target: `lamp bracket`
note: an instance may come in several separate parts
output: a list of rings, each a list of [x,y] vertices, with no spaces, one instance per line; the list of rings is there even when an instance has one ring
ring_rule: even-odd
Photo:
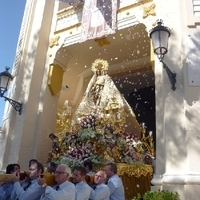
[[[176,83],[176,73],[172,72],[166,64],[161,60],[159,61],[162,62],[163,66],[163,67],[166,71],[169,79],[172,87],[171,88],[174,92],[176,89],[175,85]]]
[[[6,100],[4,101],[7,101],[12,105],[15,110],[19,112],[19,115],[21,115],[22,109],[22,103],[20,103],[7,97],[3,96],[0,97],[2,97]]]

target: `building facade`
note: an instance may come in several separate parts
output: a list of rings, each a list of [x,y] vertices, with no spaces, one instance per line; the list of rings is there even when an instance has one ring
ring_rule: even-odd
[[[156,171],[152,181],[153,185],[152,189],[167,189],[178,192],[182,199],[195,200],[199,198],[200,194],[199,188],[200,180],[199,130],[198,125],[200,121],[200,71],[199,67],[200,39],[200,2],[195,0],[129,0],[96,1],[86,0],[85,2],[77,1],[71,4],[52,0],[27,0],[23,21],[19,38],[15,62],[12,73],[15,77],[10,88],[8,96],[23,104],[22,114],[20,115],[7,103],[5,108],[3,126],[3,136],[0,141],[0,167],[3,171],[8,163],[18,163],[26,169],[29,159],[36,158],[44,163],[47,161],[48,153],[52,147],[48,135],[54,131],[57,111],[61,110],[66,99],[72,110],[76,109],[83,95],[84,91],[91,76],[91,65],[95,59],[100,58],[107,60],[110,66],[109,73],[121,91],[127,98],[132,91],[151,87],[155,87],[155,93],[150,97],[155,98],[155,119],[151,120],[152,116],[148,116],[147,122],[155,123],[154,135],[156,140]],[[171,86],[165,70],[162,65],[152,52],[151,43],[148,32],[154,26],[157,19],[162,19],[172,32],[169,41],[168,51],[164,60],[171,70],[176,72],[176,91],[171,90]]]

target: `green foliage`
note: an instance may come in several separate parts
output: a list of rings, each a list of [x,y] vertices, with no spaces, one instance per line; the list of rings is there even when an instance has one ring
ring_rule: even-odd
[[[158,191],[150,191],[146,192],[143,196],[139,195],[133,198],[133,200],[180,200],[179,195],[177,192],[171,192],[166,190],[160,191],[160,190]]]
[[[143,200],[142,196],[139,194],[132,199],[133,200]]]
[[[55,162],[59,165],[60,164],[66,164],[72,169],[76,166],[80,166],[80,161],[77,159],[73,158],[72,160],[72,158],[61,156],[63,157],[59,158],[61,159]]]

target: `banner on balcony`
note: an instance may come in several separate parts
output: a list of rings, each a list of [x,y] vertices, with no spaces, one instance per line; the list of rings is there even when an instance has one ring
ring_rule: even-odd
[[[83,12],[82,17],[82,23],[81,38],[81,42],[83,42],[89,39],[99,38],[105,35],[111,34],[115,32],[116,28],[116,22],[117,4],[117,0],[86,0],[84,4]]]

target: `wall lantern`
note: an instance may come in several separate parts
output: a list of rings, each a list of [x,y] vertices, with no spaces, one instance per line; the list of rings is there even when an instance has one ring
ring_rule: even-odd
[[[19,115],[21,115],[22,108],[22,104],[16,101],[4,96],[5,92],[9,89],[8,88],[10,82],[13,78],[13,77],[9,72],[8,70],[10,69],[7,67],[6,66],[6,71],[0,73],[0,97],[2,97],[12,105],[15,110],[19,112]]]
[[[166,71],[172,87],[171,88],[173,91],[176,90],[175,84],[176,82],[176,73],[173,73],[164,62],[163,59],[164,59],[164,55],[168,52],[168,38],[169,38],[171,34],[171,30],[167,27],[163,26],[163,21],[161,20],[157,20],[157,26],[150,30],[149,35],[150,33],[150,37],[152,40],[154,51],[154,52],[157,56],[160,61],[161,63],[162,61],[163,66]]]

